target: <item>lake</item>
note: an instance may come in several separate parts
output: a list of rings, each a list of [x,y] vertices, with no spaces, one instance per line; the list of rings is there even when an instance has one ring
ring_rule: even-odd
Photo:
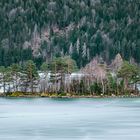
[[[23,98],[0,98],[0,140],[140,140],[140,98],[110,99],[58,99],[36,98],[31,98],[27,99]]]

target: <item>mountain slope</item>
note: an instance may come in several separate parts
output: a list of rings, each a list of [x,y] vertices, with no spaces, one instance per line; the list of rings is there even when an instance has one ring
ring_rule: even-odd
[[[105,61],[110,62],[114,58],[117,53],[120,53],[124,59],[128,60],[133,57],[136,62],[140,63],[140,17],[140,1],[138,0],[93,0],[26,0],[1,0],[0,3],[0,65],[4,65],[6,66],[12,63],[16,63],[23,62],[29,59],[33,59],[37,64],[38,66],[44,61],[49,60],[56,56],[71,55],[72,58],[75,59],[79,67],[83,66],[87,63],[94,57],[97,55],[101,55]]]

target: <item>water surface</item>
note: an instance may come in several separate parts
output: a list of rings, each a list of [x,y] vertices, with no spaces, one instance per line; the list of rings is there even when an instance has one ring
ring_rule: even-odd
[[[41,98],[37,99],[32,98],[28,99],[16,99],[0,98],[0,140],[140,140],[140,98],[130,99],[129,98],[123,99],[44,99]]]

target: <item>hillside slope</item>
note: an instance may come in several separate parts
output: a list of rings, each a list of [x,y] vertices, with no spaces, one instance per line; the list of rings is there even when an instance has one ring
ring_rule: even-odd
[[[38,66],[44,61],[49,60],[56,56],[71,55],[72,58],[75,59],[79,67],[83,66],[88,63],[91,59],[97,55],[101,55],[105,61],[110,62],[114,58],[117,53],[120,53],[124,59],[128,60],[133,57],[136,62],[140,63],[140,17],[140,0],[72,0],[0,0],[0,65],[8,66],[12,63],[16,63],[23,62],[29,59],[33,59],[37,64]]]

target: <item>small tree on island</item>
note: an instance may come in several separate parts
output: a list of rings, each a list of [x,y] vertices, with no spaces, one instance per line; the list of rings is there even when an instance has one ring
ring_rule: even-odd
[[[7,73],[6,68],[4,66],[0,66],[0,81],[3,88],[3,92],[5,93],[6,91],[6,87],[7,75],[6,76]]]
[[[52,72],[52,76],[50,77],[52,77],[52,81],[56,82],[55,83],[55,86],[57,82],[60,82],[60,87],[59,92],[61,92],[61,93],[65,91],[66,91],[65,86],[64,79],[65,81],[65,75],[68,74],[69,74],[77,69],[77,66],[75,61],[68,56],[64,56],[66,57],[61,57],[55,58],[50,62],[49,67],[50,71]]]
[[[127,90],[129,86],[130,82],[131,83],[135,84],[137,77],[139,77],[140,69],[135,65],[131,64],[127,62],[124,62],[121,68],[118,72],[118,77],[122,78],[124,81],[124,90]]]
[[[11,67],[12,80],[13,84],[14,91],[18,91],[18,88],[20,84],[19,82],[20,82],[19,78],[20,80],[20,75],[21,69],[20,65],[16,64],[12,64]]]
[[[23,72],[24,76],[26,76],[26,79],[24,79],[25,81],[24,80],[25,84],[24,84],[26,87],[25,86],[26,90],[28,86],[29,87],[32,94],[34,91],[34,89],[37,84],[38,74],[37,69],[35,64],[32,60],[28,60],[25,64]]]

